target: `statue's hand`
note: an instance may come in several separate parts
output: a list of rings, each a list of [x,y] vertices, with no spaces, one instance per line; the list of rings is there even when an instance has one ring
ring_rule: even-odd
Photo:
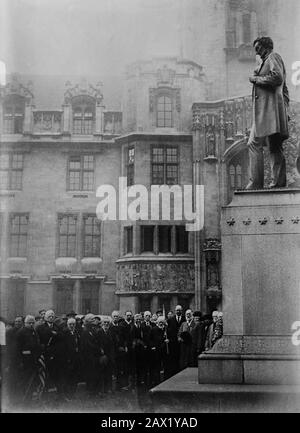
[[[249,81],[254,84],[256,83],[256,81],[257,77],[254,75],[249,77]]]

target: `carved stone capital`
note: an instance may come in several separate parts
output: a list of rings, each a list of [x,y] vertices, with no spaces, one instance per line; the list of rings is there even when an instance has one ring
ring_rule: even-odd
[[[212,250],[216,250],[220,251],[221,249],[221,242],[219,239],[213,238],[210,238],[206,239],[203,245],[203,250],[205,251]]]

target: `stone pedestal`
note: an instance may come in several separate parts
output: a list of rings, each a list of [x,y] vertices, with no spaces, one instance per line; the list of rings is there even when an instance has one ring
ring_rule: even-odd
[[[300,189],[286,189],[277,190],[243,191],[235,193],[232,203],[222,209],[221,233],[222,237],[222,276],[224,336],[213,346],[212,350],[199,356],[198,369],[187,369],[151,390],[154,411],[160,411],[163,404],[164,410],[175,412],[181,411],[198,412],[289,412],[300,411],[300,345],[294,345],[292,339],[292,324],[300,319]]]
[[[222,236],[222,277],[224,325],[224,337],[215,344],[211,351],[199,357],[198,376],[199,383],[222,384],[291,385],[300,384],[300,346],[292,345],[292,324],[300,318],[300,293],[299,289],[300,277],[300,190],[283,189],[279,190],[245,191],[235,193],[232,203],[222,210],[221,232]]]

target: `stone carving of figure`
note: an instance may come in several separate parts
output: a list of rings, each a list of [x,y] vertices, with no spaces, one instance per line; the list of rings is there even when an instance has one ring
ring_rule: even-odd
[[[273,51],[273,42],[271,38],[267,37],[256,38],[253,44],[256,52],[262,59],[261,65],[255,69],[254,73],[249,79],[253,86],[253,122],[248,143],[250,164],[250,181],[245,189],[259,189],[264,187],[264,170],[263,147],[266,142],[269,144],[272,179],[269,188],[286,187],[286,163],[282,146],[283,141],[289,137],[287,108],[289,104],[289,95],[286,83],[286,71],[284,63],[280,55]]]
[[[218,275],[216,267],[216,264],[210,263],[208,265],[208,270],[207,268],[208,274],[208,286],[210,287],[219,285],[218,284]]]
[[[186,289],[186,280],[184,278],[180,278],[179,281],[179,291],[184,292]]]
[[[163,291],[164,289],[163,281],[159,278],[155,281],[155,290],[158,291]]]

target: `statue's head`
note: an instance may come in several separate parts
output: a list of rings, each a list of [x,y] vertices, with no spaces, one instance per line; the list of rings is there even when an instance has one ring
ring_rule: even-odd
[[[258,55],[262,58],[263,58],[269,53],[272,51],[274,46],[273,41],[270,37],[259,37],[253,42],[253,46],[257,55]]]

